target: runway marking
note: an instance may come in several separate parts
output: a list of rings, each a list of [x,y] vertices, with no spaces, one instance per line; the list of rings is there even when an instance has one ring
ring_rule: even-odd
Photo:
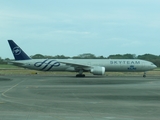
[[[17,86],[21,83],[25,81],[23,80],[21,81],[15,85],[8,89],[2,93],[2,96],[6,97],[10,97],[4,94],[11,90]]]
[[[7,97],[9,98],[10,97],[4,94],[16,87],[23,82],[25,81],[23,80],[21,81],[15,85],[11,87],[5,91],[1,94],[2,96]],[[53,116],[58,120],[65,120],[65,119],[58,116]],[[6,102],[0,102],[0,104],[4,104]],[[37,88],[38,88],[38,87],[37,86]]]

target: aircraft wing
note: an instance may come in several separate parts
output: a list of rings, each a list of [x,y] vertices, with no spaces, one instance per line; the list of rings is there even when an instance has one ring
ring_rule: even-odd
[[[71,62],[65,61],[60,61],[58,60],[59,63],[63,63],[64,64],[69,65],[76,68],[78,67],[79,68],[89,68],[93,67],[93,66],[80,63]]]
[[[25,64],[20,62],[14,61],[10,61],[9,64],[13,64],[17,66],[21,66]]]

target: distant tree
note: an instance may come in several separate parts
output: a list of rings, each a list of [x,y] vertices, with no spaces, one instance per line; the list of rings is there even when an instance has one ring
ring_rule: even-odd
[[[37,54],[30,57],[33,59],[45,59],[45,57],[41,54]]]
[[[81,54],[77,56],[72,57],[72,58],[77,59],[96,59],[96,56],[94,54],[88,53],[83,53],[85,54]]]
[[[95,58],[99,59],[106,59],[106,57],[102,56],[99,56]]]
[[[7,64],[9,62],[5,59],[2,59],[0,56],[0,64]]]
[[[10,58],[5,58],[5,61],[10,61]]]
[[[134,54],[124,54],[123,57],[124,55],[124,59],[135,59],[136,57],[136,55]]]
[[[66,59],[71,58],[63,55],[61,55],[51,56],[39,54],[37,54],[30,57],[33,59]]]
[[[0,56],[0,64],[3,64],[3,60]]]
[[[5,58],[3,61],[4,64],[8,64],[8,62],[12,61],[8,58]]]
[[[132,54],[134,60],[135,59],[137,58],[136,54]]]
[[[153,59],[151,60],[156,59],[160,59],[160,57],[155,55],[149,54],[145,54],[143,55],[138,55],[137,59],[138,58],[139,59],[150,60]]]
[[[123,55],[117,54],[115,55],[110,55],[109,54],[108,59],[123,59]]]
[[[57,55],[53,57],[56,59],[67,59],[71,57],[67,57],[63,55]]]
[[[140,55],[136,58],[146,60],[152,62],[159,67],[160,67],[160,56],[158,56],[150,54],[143,54],[145,55]]]
[[[50,56],[46,55],[43,57],[46,59],[54,59],[54,56]]]
[[[115,55],[111,55],[107,58],[112,59],[135,59],[136,57],[136,55],[134,54],[128,54],[120,55],[122,54],[117,54]]]

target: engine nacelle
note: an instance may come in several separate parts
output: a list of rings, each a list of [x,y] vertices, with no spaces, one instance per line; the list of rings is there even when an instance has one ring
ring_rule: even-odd
[[[92,68],[90,72],[95,75],[101,75],[105,74],[105,67],[101,67],[97,66],[97,67]]]

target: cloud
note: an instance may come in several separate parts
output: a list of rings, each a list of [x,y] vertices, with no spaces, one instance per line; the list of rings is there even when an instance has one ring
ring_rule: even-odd
[[[8,46],[6,42],[7,39],[12,39],[21,44],[24,49],[28,50],[29,54],[33,54],[33,51],[37,52],[41,52],[42,48],[46,54],[52,55],[55,49],[60,53],[76,55],[85,52],[90,52],[98,54],[107,54],[118,53],[122,52],[125,53],[125,51],[130,52],[135,51],[135,48],[137,48],[136,54],[142,51],[154,51],[155,54],[159,52],[153,49],[148,49],[151,45],[156,47],[159,43],[160,19],[160,6],[159,8],[160,2],[159,0],[149,1],[151,0],[138,0],[140,1],[132,0],[83,0],[79,1],[75,0],[69,0],[65,1],[63,0],[55,1],[51,0],[47,1],[31,0],[23,1],[16,0],[12,1],[3,1],[0,5],[1,8],[0,13],[0,29],[1,37],[0,35],[1,42],[0,51],[0,55],[5,56],[9,56],[6,51],[7,55],[2,52],[4,50],[8,50]],[[49,50],[45,51],[44,46],[45,44]],[[64,49],[60,50],[59,45]],[[28,47],[33,48],[31,51]],[[141,49],[142,46],[145,50]],[[35,42],[36,44],[36,50],[35,47]],[[54,50],[52,49],[54,46]]]

